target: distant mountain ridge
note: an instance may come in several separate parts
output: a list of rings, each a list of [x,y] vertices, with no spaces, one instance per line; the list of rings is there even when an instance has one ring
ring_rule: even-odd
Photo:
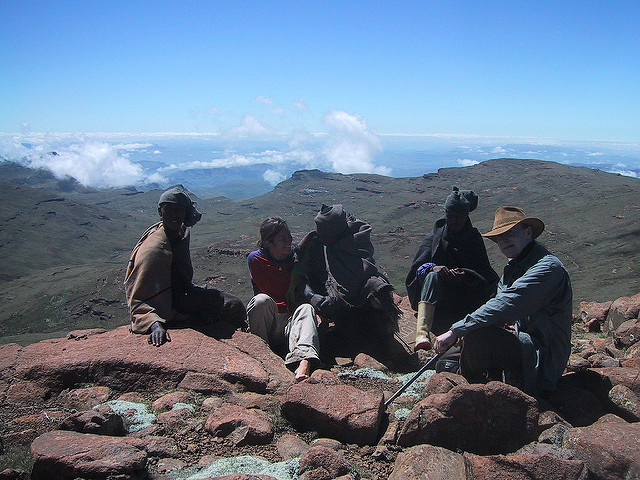
[[[540,240],[559,256],[571,273],[575,300],[604,300],[639,292],[640,231],[640,179],[537,160],[492,159],[470,167],[446,168],[420,177],[396,178],[365,174],[344,175],[313,170],[299,171],[264,195],[239,201],[219,197],[198,200],[198,208],[205,214],[192,233],[192,252],[196,283],[207,282],[248,300],[251,294],[244,253],[254,248],[260,219],[278,214],[288,221],[297,240],[314,227],[313,218],[322,204],[342,203],[346,210],[371,223],[376,262],[403,295],[405,274],[420,242],[442,214],[444,200],[454,185],[475,191],[480,197],[478,209],[471,214],[472,224],[482,232],[490,229],[496,207],[507,204],[521,205],[528,214],[542,218],[547,227]],[[128,323],[122,281],[129,252],[145,228],[158,220],[156,204],[160,191],[139,192],[134,189],[86,189],[68,180],[58,180],[49,174],[2,162],[0,166],[0,248],[3,258],[0,268],[0,338],[27,342],[75,328],[112,327]],[[500,273],[505,262],[495,246],[487,240],[487,248],[494,268]]]

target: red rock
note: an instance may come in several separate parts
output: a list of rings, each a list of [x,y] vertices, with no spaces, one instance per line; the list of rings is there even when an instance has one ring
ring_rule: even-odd
[[[141,395],[137,392],[128,392],[121,395],[117,398],[118,400],[123,401],[135,403],[145,403],[145,400],[142,395]]]
[[[471,454],[464,454],[470,468],[469,477],[475,480],[529,480],[533,479],[548,480],[585,480],[590,479],[588,469],[582,461],[561,459],[551,455],[538,455],[526,454],[505,456],[501,455],[489,456],[484,457]]]
[[[71,390],[67,392],[62,392],[57,399],[64,404],[68,408],[80,410],[86,410],[105,402],[108,401],[111,393],[109,388],[104,386],[96,386]]]
[[[0,480],[21,480],[27,478],[27,472],[23,470],[19,469],[10,468],[6,468],[0,472]]]
[[[640,357],[636,357],[636,358],[623,359],[620,363],[621,367],[626,368],[634,369],[636,370],[640,369]]]
[[[602,338],[595,337],[589,342],[595,349],[597,353],[605,354],[614,358],[623,358],[623,353],[615,345],[614,339],[610,337]]]
[[[339,385],[343,384],[337,374],[331,371],[322,369],[318,369],[313,372],[311,376],[306,382],[311,383],[317,384],[319,383],[327,385]]]
[[[7,379],[13,378],[17,359],[23,347],[15,343],[9,343],[0,345],[0,379],[6,380]]]
[[[593,472],[600,478],[615,479],[625,479],[640,478],[640,457],[638,453],[638,446],[640,439],[640,423],[626,423],[616,422],[613,429],[610,422],[600,421],[590,426],[570,429],[564,434],[563,447],[572,451],[578,459],[582,460],[588,467]]]
[[[591,363],[587,359],[583,358],[579,355],[575,354],[571,354],[566,368],[568,372],[569,371],[577,371],[585,369],[591,367]]]
[[[395,445],[396,443],[397,437],[399,433],[400,425],[398,421],[390,421],[387,427],[378,444],[381,445]]]
[[[186,408],[181,408],[172,410],[158,414],[156,422],[161,425],[169,425],[174,426],[187,423],[190,419],[194,417],[194,413]]]
[[[228,403],[233,403],[248,409],[255,408],[264,411],[269,411],[273,409],[277,409],[279,406],[279,402],[277,398],[271,395],[265,395],[252,392],[245,392],[227,397]]]
[[[27,445],[31,443],[39,434],[35,429],[31,428],[26,429],[2,435],[2,440],[1,441],[5,446],[12,445]]]
[[[622,416],[631,422],[636,422],[640,421],[640,399],[634,392],[625,385],[620,384],[614,386],[609,392],[609,397],[619,410]]]
[[[106,405],[100,407],[71,415],[64,420],[60,426],[60,430],[70,430],[81,433],[88,433],[101,435],[122,436],[126,435],[126,428],[124,424],[123,418]]]
[[[159,460],[156,465],[156,469],[159,473],[164,474],[168,474],[174,471],[183,469],[186,465],[186,463],[180,459],[170,458],[164,458]]]
[[[170,409],[177,403],[191,404],[195,401],[192,393],[183,391],[177,391],[166,394],[155,400],[152,404],[152,410],[166,410]]]
[[[107,332],[107,330],[100,328],[96,328],[92,329],[75,330],[68,333],[66,338],[72,340],[80,340],[88,338],[89,336],[102,334]]]
[[[588,362],[592,365],[590,366],[594,368],[615,367],[619,367],[621,362],[617,359],[610,356],[606,354],[601,353],[597,353],[589,357]]]
[[[594,320],[601,325],[605,322],[608,313],[612,303],[612,301],[604,302],[602,303],[581,301],[579,307],[579,316],[583,324],[587,323]]]
[[[582,358],[587,359],[591,356],[597,353],[596,349],[591,345],[588,345],[588,346],[580,351],[579,354]]]
[[[631,368],[636,369],[640,368],[640,342],[637,342],[628,348],[626,352],[624,357],[621,362],[621,366],[627,368]]]
[[[31,451],[34,462],[31,480],[51,480],[80,478],[106,478],[110,476],[131,479],[143,478],[146,474],[147,453],[137,446],[137,441],[130,440],[125,437],[113,437],[79,433],[68,431],[53,431],[44,434],[34,440],[31,446]]]
[[[204,479],[202,480],[277,480],[276,478],[266,475],[255,475],[240,473],[236,473],[238,474],[225,475],[212,478]]]
[[[389,373],[389,368],[377,360],[370,356],[364,353],[359,353],[354,359],[354,368],[369,368],[380,371]]]
[[[224,403],[224,399],[223,399],[219,397],[207,397],[202,403],[200,409],[208,412],[218,408]]]
[[[56,424],[64,419],[66,415],[64,412],[56,410],[44,410],[40,413],[18,417],[9,422],[13,426],[24,429],[27,428],[32,428],[36,430],[41,430],[44,428],[51,427],[51,425]]]
[[[292,386],[287,392],[281,410],[283,416],[299,428],[313,430],[319,433],[347,443],[356,443],[360,445],[372,445],[376,443],[378,432],[384,412],[383,408],[383,396],[381,392],[363,391],[351,386],[317,383],[313,383],[313,376],[308,380]]]
[[[82,383],[96,383],[118,391],[173,390],[189,372],[212,375],[221,381],[240,390],[275,393],[282,392],[293,383],[293,375],[285,367],[280,357],[273,353],[263,341],[256,336],[236,331],[230,339],[217,340],[191,329],[180,329],[173,332],[172,341],[159,348],[149,345],[146,336],[130,334],[126,325],[109,332],[77,340],[59,339],[47,340],[24,347],[18,351],[13,366],[17,378],[14,383],[21,380],[31,381],[45,392],[49,389],[60,391]]]
[[[441,480],[467,480],[464,456],[441,447],[423,444],[412,447],[399,454],[393,467],[393,471],[388,480],[405,480],[418,479]]]
[[[31,404],[42,401],[49,396],[50,389],[45,386],[38,385],[37,383],[29,381],[18,380],[14,380],[8,388],[6,392],[5,402],[8,403],[27,404]]]
[[[176,443],[172,438],[162,436],[148,435],[142,439],[144,448],[148,454],[154,457],[178,457],[180,452]]]
[[[276,446],[279,454],[282,459],[285,460],[296,457],[299,457],[310,448],[306,442],[297,436],[289,434],[284,434],[277,441]]]
[[[623,348],[627,348],[637,343],[640,339],[640,319],[633,319],[622,323],[616,330],[614,334],[615,342],[616,346]]]
[[[192,390],[199,393],[223,395],[231,392],[231,386],[219,378],[219,376],[211,374],[196,372],[188,372],[178,386],[178,387],[184,389]]]
[[[228,404],[224,404],[219,408],[212,412],[208,418],[204,428],[214,436],[229,437],[237,446],[248,445],[260,445],[270,443],[273,437],[273,431],[266,413],[253,409],[246,409],[236,405]]]
[[[640,378],[638,369],[619,367],[609,367],[605,368],[594,368],[590,370],[604,376],[610,383],[613,386],[620,384],[624,385],[633,391],[635,395],[640,396]]]
[[[349,473],[351,468],[344,458],[337,452],[328,448],[320,446],[312,446],[304,453],[300,459],[299,473],[302,473],[319,468],[322,468],[330,474],[330,478],[334,478]]]
[[[312,442],[312,446],[322,446],[337,451],[343,448],[343,444],[339,441],[335,439],[329,438],[318,438]]]
[[[630,297],[621,297],[615,300],[610,307],[604,327],[604,331],[614,331],[624,322],[631,319],[638,318],[638,314],[640,313],[640,293]]]
[[[550,410],[546,410],[539,413],[538,420],[538,427],[539,431],[545,430],[557,424],[564,424],[569,427],[572,426],[562,418],[557,412]]]
[[[449,372],[442,372],[433,374],[429,377],[422,391],[424,396],[428,396],[433,394],[446,393],[458,385],[468,385],[468,381],[463,376]]]
[[[409,446],[426,443],[454,450],[459,449],[480,454],[508,453],[537,438],[538,407],[536,400],[516,388],[500,382],[490,382],[485,385],[475,384],[457,386],[447,393],[433,395],[422,400],[415,406],[407,418],[398,439],[398,445]]]
[[[640,342],[633,345],[628,348],[624,357],[626,359],[640,358]]]
[[[602,330],[602,323],[600,322],[596,319],[592,319],[583,324],[583,330],[586,332],[594,332],[594,333],[603,331]]]

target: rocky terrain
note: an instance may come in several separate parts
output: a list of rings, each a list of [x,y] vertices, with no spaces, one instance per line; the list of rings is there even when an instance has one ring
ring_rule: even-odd
[[[213,325],[173,331],[171,342],[157,349],[147,344],[146,337],[130,334],[126,325],[110,331],[99,329],[72,331],[64,338],[47,340],[24,347],[14,343],[0,346],[1,479],[150,479],[165,480],[213,478],[279,480],[444,478],[449,479],[640,479],[640,342],[640,294],[605,303],[583,302],[575,319],[574,351],[558,391],[546,398],[533,398],[512,387],[498,382],[470,385],[459,375],[429,371],[386,408],[383,402],[411,376],[392,372],[381,362],[364,354],[340,359],[331,369],[317,369],[310,379],[297,384],[282,362],[257,336]],[[400,336],[410,352],[414,321],[406,299],[396,298],[403,311]]]
[[[129,251],[144,230],[157,220],[157,191],[86,189],[69,180],[59,180],[46,173],[0,162],[0,340],[0,479],[152,479],[173,480],[210,478],[280,480],[441,478],[446,479],[640,479],[640,323],[640,240],[640,180],[588,169],[532,160],[495,159],[471,167],[447,169],[415,179],[300,171],[265,195],[236,203],[223,197],[198,200],[204,218],[192,231],[192,254],[196,283],[213,285],[248,301],[251,294],[245,255],[254,248],[258,223],[269,215],[286,217],[297,241],[313,227],[313,217],[323,203],[338,203],[372,224],[377,264],[403,296],[405,272],[421,240],[442,212],[444,200],[453,185],[474,189],[480,196],[479,208],[470,215],[479,231],[489,230],[496,206],[516,203],[547,223],[541,241],[564,261],[572,277],[575,315],[573,353],[558,391],[548,398],[533,398],[505,384],[469,385],[457,374],[428,372],[385,408],[384,402],[412,376],[386,360],[361,354],[316,371],[310,379],[296,385],[292,374],[258,337],[212,324],[172,331],[172,341],[157,349],[148,345],[145,337],[129,334],[122,282]],[[415,320],[405,297],[396,297],[403,312],[398,340],[413,371],[429,358],[411,355]],[[486,242],[491,263],[499,273],[505,261],[491,242]]]

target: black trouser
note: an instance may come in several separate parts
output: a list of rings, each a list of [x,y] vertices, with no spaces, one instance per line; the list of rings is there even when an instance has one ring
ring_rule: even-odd
[[[485,383],[492,380],[502,381],[504,372],[505,382],[522,389],[522,348],[517,336],[512,332],[503,328],[488,326],[471,331],[464,336],[460,362],[461,374],[471,383]]]
[[[177,312],[190,315],[197,317],[208,317],[214,321],[224,321],[234,326],[244,328],[246,325],[246,310],[244,305],[240,299],[234,296],[212,288],[204,288],[195,286],[185,293],[174,295],[172,299],[173,303],[173,307]]]

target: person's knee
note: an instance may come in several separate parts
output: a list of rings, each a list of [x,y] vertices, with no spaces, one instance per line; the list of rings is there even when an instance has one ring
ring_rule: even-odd
[[[274,300],[268,295],[263,293],[259,293],[252,298],[247,305],[246,311],[249,313],[255,310],[259,310],[260,311],[272,308],[276,308],[277,306]]]
[[[312,316],[316,313],[312,305],[308,303],[304,303],[299,306],[296,310],[295,314],[307,316]]]
[[[442,281],[436,272],[429,272],[425,277],[422,285],[421,294],[421,301],[428,301],[432,303],[435,303],[441,293],[442,285]]]

